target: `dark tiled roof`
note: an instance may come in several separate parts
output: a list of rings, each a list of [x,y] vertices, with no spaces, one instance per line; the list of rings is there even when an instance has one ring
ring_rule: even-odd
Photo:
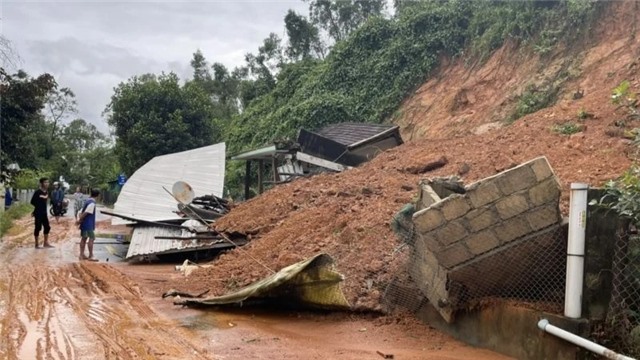
[[[319,130],[316,133],[346,146],[351,145],[363,140],[368,139],[387,130],[395,127],[395,125],[388,125],[364,123],[352,123],[349,122],[345,123],[333,124]]]

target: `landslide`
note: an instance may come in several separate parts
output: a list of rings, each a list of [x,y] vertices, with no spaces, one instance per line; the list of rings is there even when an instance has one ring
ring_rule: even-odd
[[[484,61],[471,61],[467,58],[443,59],[435,75],[407,98],[396,112],[394,122],[400,126],[404,140],[443,139],[481,133],[508,125],[517,118],[518,110],[528,110],[530,106],[548,107],[561,111],[577,109],[574,113],[563,113],[564,118],[558,117],[558,121],[575,121],[579,110],[592,113],[608,103],[611,90],[624,80],[630,80],[637,90],[636,70],[640,54],[637,24],[640,13],[640,3],[632,1],[611,2],[599,10],[603,12],[596,20],[593,28],[586,32],[584,37],[562,43],[546,52],[535,46],[524,46],[514,41],[508,41]],[[611,124],[620,118],[620,114],[606,113],[598,120]]]
[[[466,185],[538,156],[546,156],[564,188],[561,205],[566,214],[569,183],[577,181],[598,185],[621,174],[630,165],[634,149],[621,133],[639,124],[619,120],[625,117],[624,111],[616,108],[610,101],[611,90],[623,80],[630,80],[633,91],[638,91],[637,63],[639,50],[635,24],[639,9],[635,2],[612,3],[593,29],[593,39],[581,48],[564,47],[543,58],[534,56],[530,48],[507,43],[482,64],[468,69],[461,61],[451,61],[404,103],[396,120],[402,127],[407,144],[385,152],[358,168],[338,174],[325,174],[279,186],[238,206],[215,225],[218,230],[251,234],[252,243],[218,257],[213,268],[199,270],[178,284],[182,289],[211,290],[211,294],[221,294],[248,284],[271,273],[255,259],[274,271],[320,252],[328,253],[335,258],[337,268],[345,277],[343,290],[354,309],[377,310],[386,284],[402,269],[399,253],[393,251],[401,245],[388,226],[394,213],[417,196],[417,183],[422,178],[459,174]],[[554,104],[518,119],[510,118],[521,97],[515,96],[533,79],[556,84],[558,96]],[[412,174],[405,169],[425,164],[443,156],[447,157],[448,165],[421,175]],[[559,126],[568,122],[579,124],[583,131],[565,136]],[[557,83],[553,80],[562,71],[574,74]],[[572,95],[582,90],[583,98]],[[585,112],[590,116],[578,119]]]

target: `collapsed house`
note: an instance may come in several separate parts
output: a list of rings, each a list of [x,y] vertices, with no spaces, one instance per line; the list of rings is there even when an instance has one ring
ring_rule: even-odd
[[[232,248],[245,242],[241,239],[231,242],[224,235],[216,233],[206,225],[229,211],[229,203],[222,198],[225,170],[225,144],[222,143],[186,151],[154,157],[134,173],[124,185],[112,212],[104,212],[113,216],[111,224],[118,225],[126,224],[134,227],[126,257],[127,261],[151,256],[165,256],[173,254],[185,254],[206,251],[216,251]],[[187,204],[181,204],[169,191],[177,181],[185,182],[191,191],[199,196]]]
[[[296,142],[277,142],[272,145],[231,156],[230,160],[245,161],[245,199],[250,198],[251,175],[251,163],[258,162],[258,194],[262,193],[266,184],[278,184],[288,182],[300,177],[304,177],[323,172],[340,172],[370,160],[385,150],[398,146],[403,143],[398,126],[366,123],[351,123],[348,122],[330,125],[314,132],[303,129],[299,131]],[[271,167],[272,180],[263,179],[266,172],[266,166]]]

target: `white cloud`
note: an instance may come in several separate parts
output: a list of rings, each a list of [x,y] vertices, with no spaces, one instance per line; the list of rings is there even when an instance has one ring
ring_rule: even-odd
[[[108,129],[101,115],[116,85],[134,75],[174,71],[183,79],[191,74],[189,62],[195,50],[200,49],[210,63],[220,62],[231,68],[242,64],[246,52],[255,52],[262,41],[271,32],[284,36],[284,17],[289,7],[305,15],[309,6],[301,1],[133,1],[5,1],[0,4],[0,23],[3,36],[12,41],[22,60],[22,68],[32,75],[48,72],[55,76],[61,86],[71,88],[76,94],[80,111],[80,116],[93,123],[104,133]]]

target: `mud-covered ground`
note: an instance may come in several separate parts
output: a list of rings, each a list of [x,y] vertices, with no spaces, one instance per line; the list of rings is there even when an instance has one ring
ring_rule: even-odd
[[[0,247],[0,343],[0,359],[322,359],[373,359],[382,358],[377,352],[394,355],[396,359],[501,359],[505,357],[485,350],[471,348],[408,317],[382,317],[362,314],[289,312],[255,309],[205,311],[174,306],[171,301],[160,296],[169,284],[179,282],[184,275],[175,271],[174,265],[132,265],[118,261],[100,245],[95,248],[101,262],[78,262],[78,235],[71,217],[52,222],[51,240],[55,249],[33,249],[31,218],[21,219],[2,240]],[[103,222],[99,227],[99,232],[113,231]]]

